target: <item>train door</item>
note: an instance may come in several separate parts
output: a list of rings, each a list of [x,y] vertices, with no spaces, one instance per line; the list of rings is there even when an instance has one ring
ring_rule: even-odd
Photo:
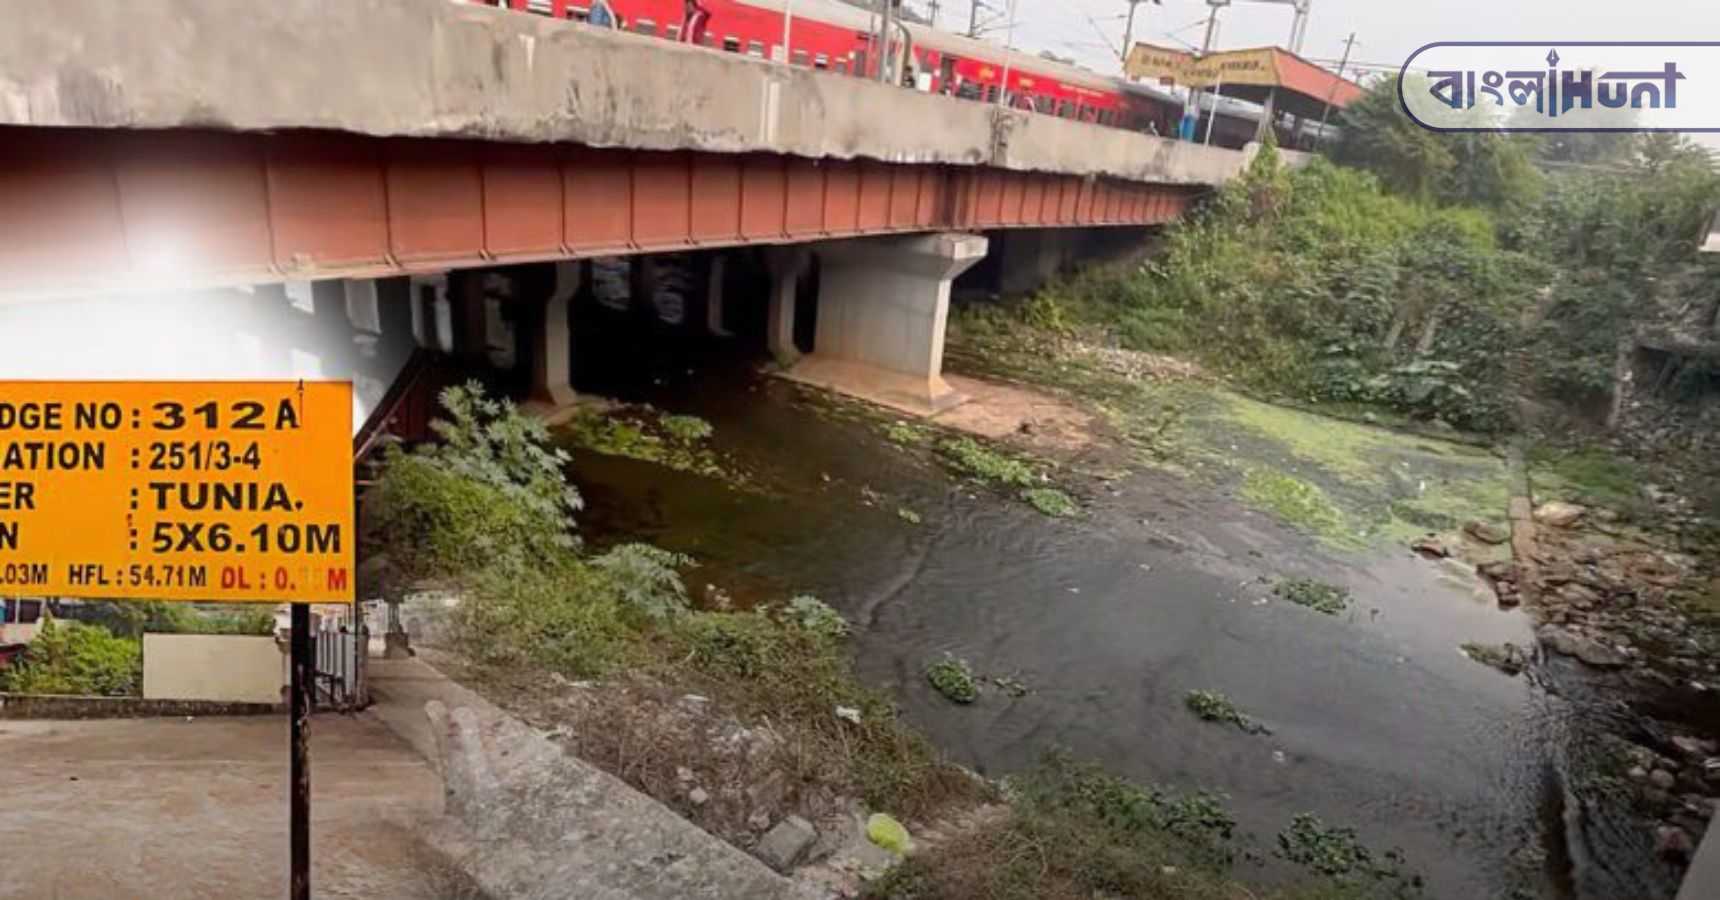
[[[940,60],[939,73],[939,81],[934,90],[943,93],[953,93],[954,89],[956,64],[960,61],[955,57],[945,53]]]

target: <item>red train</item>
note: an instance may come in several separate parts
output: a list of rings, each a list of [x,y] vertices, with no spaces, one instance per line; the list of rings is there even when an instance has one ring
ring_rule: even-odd
[[[1013,107],[1109,126],[1168,135],[1174,133],[1181,106],[1168,91],[1099,75],[1079,68],[907,22],[890,43],[889,53],[909,56],[904,82],[922,90],[995,103],[1004,89]],[[877,14],[833,0],[700,0],[710,14],[700,41],[713,49],[771,59],[856,77],[877,77],[878,66]],[[684,14],[683,0],[608,0],[624,31],[678,41]],[[579,21],[586,20],[591,0],[466,0],[478,4]],[[789,40],[784,48],[785,20]]]

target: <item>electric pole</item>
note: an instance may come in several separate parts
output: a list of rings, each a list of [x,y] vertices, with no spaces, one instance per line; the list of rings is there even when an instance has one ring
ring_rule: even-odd
[[[1129,7],[1122,46],[1122,55],[1126,65],[1132,47],[1132,39],[1137,8],[1143,0],[1127,0]]]
[[[1345,43],[1345,50],[1342,56],[1337,72],[1337,76],[1341,79],[1347,66],[1347,62],[1351,55],[1354,46],[1357,42],[1356,37],[1356,33],[1352,32],[1348,37]]]
[[[931,28],[936,28],[939,20],[940,0],[928,0],[927,4],[929,24]]]
[[[1331,102],[1338,85],[1334,83],[1328,94],[1323,110],[1319,129],[1316,135],[1314,149],[1317,151],[1324,136],[1331,109]],[[1341,80],[1354,46],[1357,42],[1356,33],[1352,31],[1345,43],[1345,50],[1342,56],[1337,72],[1337,77]]]
[[[978,38],[979,16],[980,11],[985,5],[978,0],[970,0],[970,22],[967,32],[967,36],[971,38]]]

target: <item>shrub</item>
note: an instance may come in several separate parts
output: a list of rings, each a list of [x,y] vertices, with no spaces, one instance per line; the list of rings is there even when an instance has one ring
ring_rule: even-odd
[[[503,668],[539,667],[574,677],[602,676],[630,657],[637,637],[628,620],[632,611],[621,603],[619,595],[604,575],[577,561],[568,560],[554,567],[518,569],[485,568],[463,578],[462,602],[452,611],[454,628],[449,629],[458,648],[477,663]]]
[[[510,402],[486,400],[477,384],[447,389],[441,400],[450,417],[433,425],[445,443],[410,453],[391,447],[372,503],[366,510],[367,541],[374,549],[386,552],[397,567],[412,577],[451,577],[482,568],[504,567],[514,570],[555,564],[577,546],[572,515],[581,505],[577,492],[565,481],[566,452],[551,448],[543,424],[519,412]]]
[[[133,696],[139,693],[142,676],[141,642],[134,638],[119,637],[101,627],[74,622],[57,622],[49,618],[28,647],[21,661],[0,674],[0,689],[15,693],[97,696]]]
[[[835,640],[846,637],[851,629],[846,619],[833,608],[812,595],[797,595],[788,601],[788,612],[794,622],[802,629],[812,634]]]
[[[652,621],[665,621],[685,613],[689,607],[688,593],[677,569],[693,566],[692,558],[644,544],[631,543],[617,546],[589,561],[590,567],[605,577],[606,587],[625,608]]]

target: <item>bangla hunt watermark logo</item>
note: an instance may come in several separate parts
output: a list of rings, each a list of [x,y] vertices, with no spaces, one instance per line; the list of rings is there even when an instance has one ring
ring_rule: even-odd
[[[1400,101],[1407,114],[1422,127],[1441,132],[1505,131],[1512,132],[1720,132],[1720,42],[1436,42],[1420,48],[1405,61],[1399,84]]]

